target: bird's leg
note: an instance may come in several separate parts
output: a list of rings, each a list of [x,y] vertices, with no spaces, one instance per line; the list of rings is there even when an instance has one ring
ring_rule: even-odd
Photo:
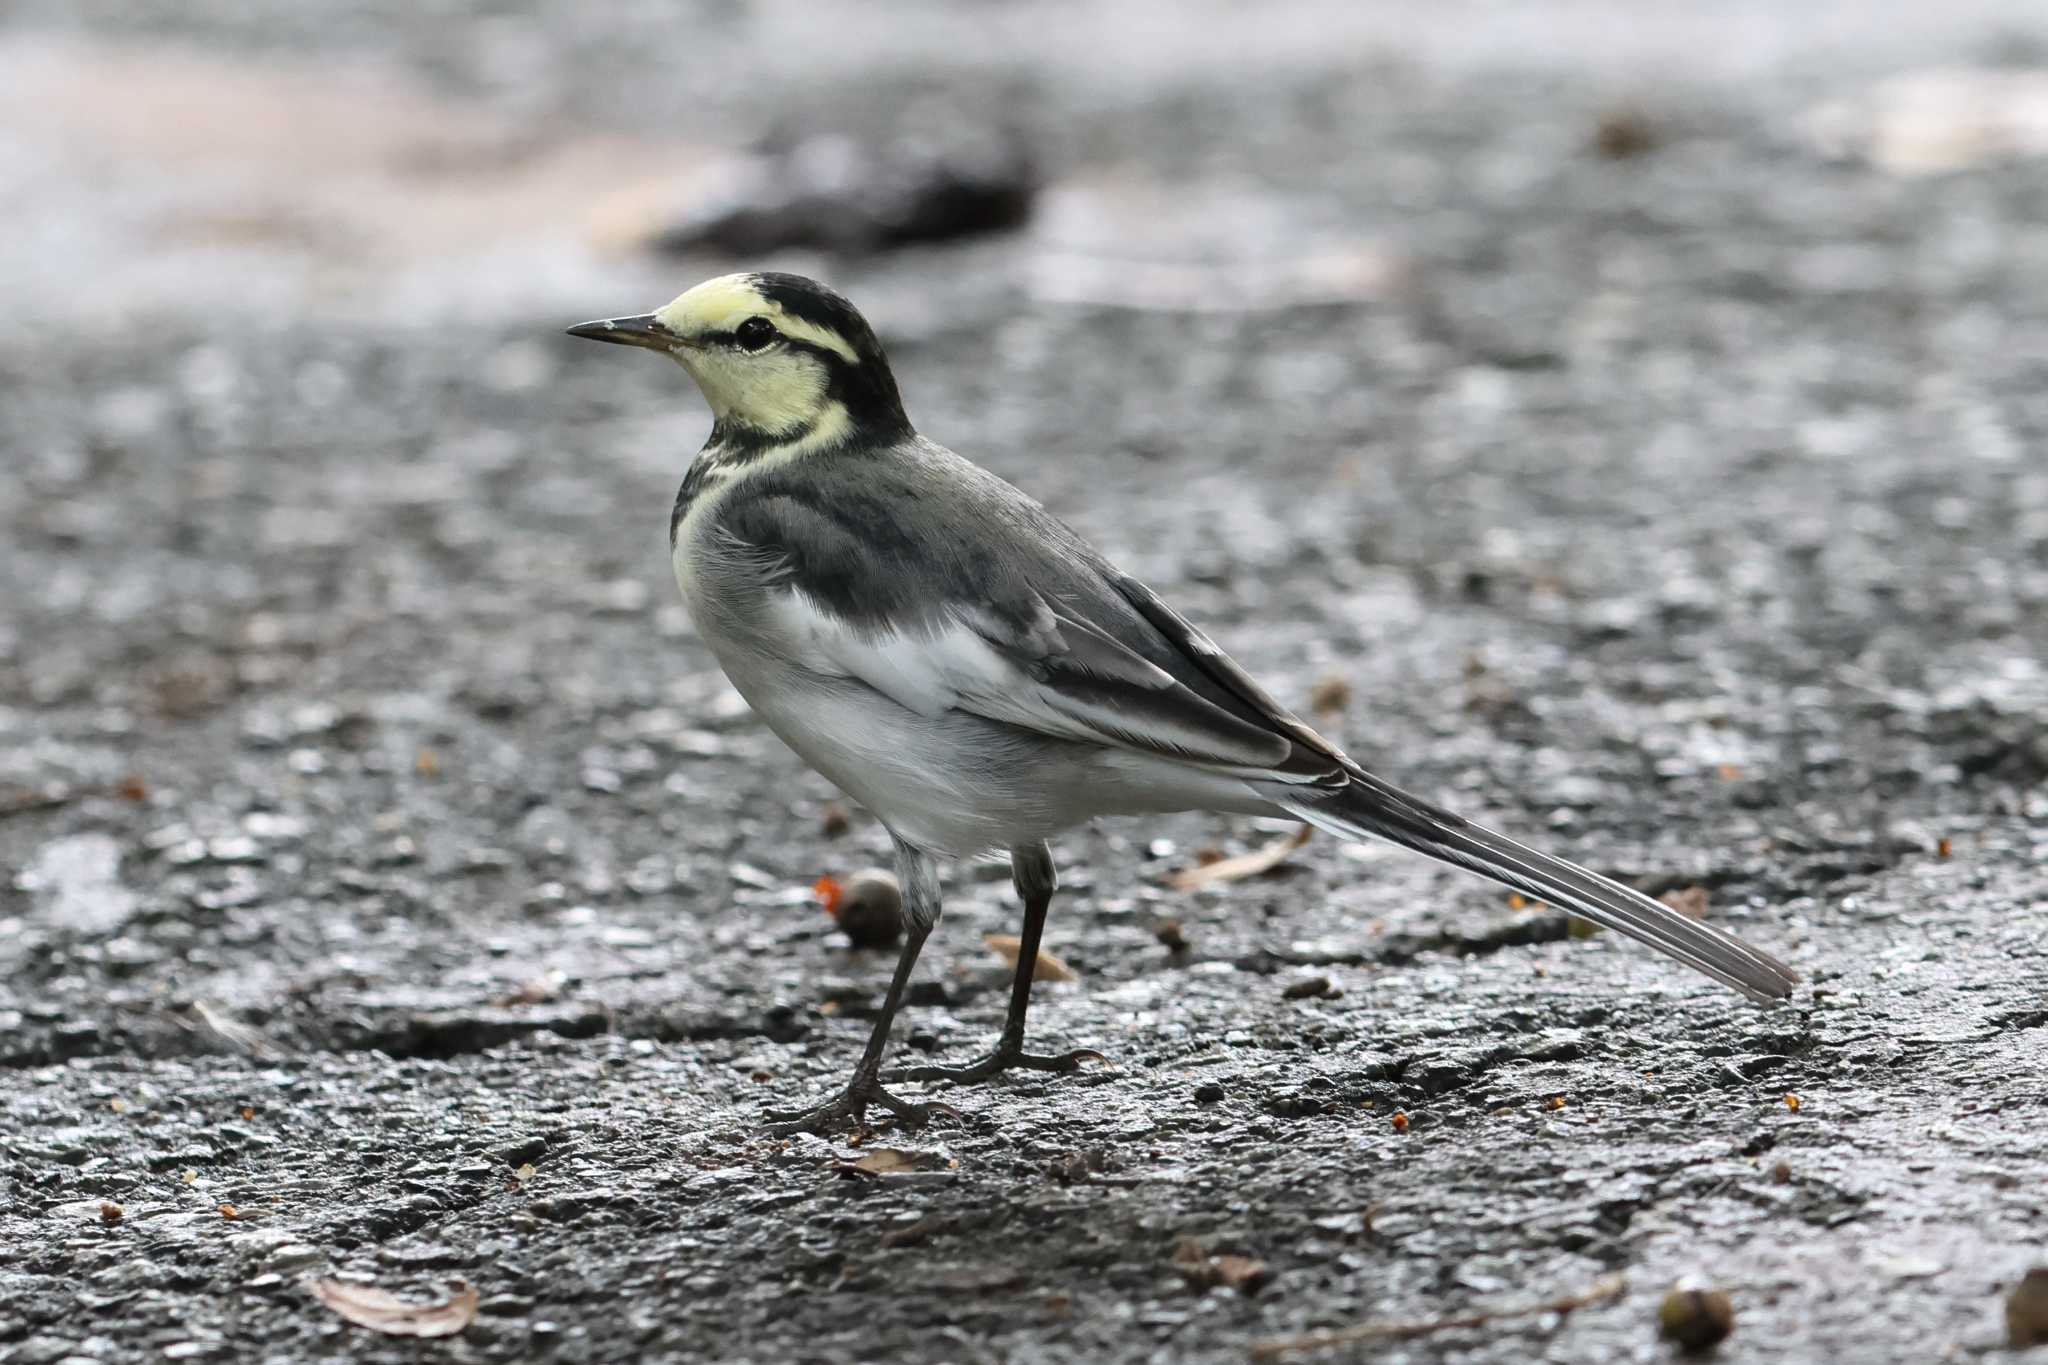
[[[833,1098],[806,1109],[765,1113],[770,1133],[780,1136],[801,1132],[827,1133],[844,1126],[859,1127],[869,1104],[885,1108],[907,1127],[919,1127],[938,1112],[958,1117],[958,1111],[942,1103],[916,1104],[899,1099],[881,1087],[880,1068],[894,1019],[923,944],[940,917],[941,907],[936,865],[930,855],[898,840],[896,845],[899,876],[903,887],[906,915],[906,936],[887,994],[864,1051],[846,1087]]]
[[[1002,1034],[993,1051],[963,1066],[922,1065],[899,1069],[891,1074],[891,1080],[975,1082],[1013,1068],[1061,1073],[1077,1070],[1084,1060],[1105,1061],[1103,1054],[1086,1048],[1052,1056],[1024,1051],[1025,1021],[1043,927],[1058,879],[1047,844],[1040,842],[1012,849],[1013,882],[1025,909],[1011,999]]]

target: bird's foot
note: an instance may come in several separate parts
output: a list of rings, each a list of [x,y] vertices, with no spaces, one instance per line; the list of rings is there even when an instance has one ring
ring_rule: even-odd
[[[887,1110],[903,1128],[918,1129],[940,1113],[960,1120],[960,1111],[940,1102],[913,1103],[888,1093],[877,1078],[856,1076],[836,1097],[804,1109],[764,1111],[768,1132],[774,1136],[788,1136],[800,1133],[830,1134],[844,1128],[862,1128],[867,1107],[873,1105]]]
[[[1078,1070],[1084,1061],[1107,1062],[1105,1055],[1092,1049],[1078,1049],[1061,1054],[1047,1055],[1025,1052],[1020,1044],[1004,1044],[975,1061],[959,1066],[924,1065],[899,1068],[889,1075],[891,1081],[923,1082],[945,1080],[963,1084],[982,1081],[1008,1070],[1028,1070],[1064,1074]]]

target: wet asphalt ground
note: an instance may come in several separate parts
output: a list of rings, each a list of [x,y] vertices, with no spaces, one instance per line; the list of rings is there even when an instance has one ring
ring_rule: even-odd
[[[1657,958],[1406,854],[1315,839],[1263,878],[1179,893],[1170,873],[1285,832],[1204,815],[1075,831],[1047,944],[1079,977],[1036,992],[1035,1040],[1107,1052],[1110,1066],[932,1093],[962,1119],[851,1142],[763,1137],[758,1111],[836,1087],[873,1019],[891,956],[847,948],[809,888],[885,860],[888,838],[750,721],[673,600],[662,536],[669,497],[708,420],[679,372],[557,334],[582,317],[643,309],[732,262],[605,255],[540,275],[520,252],[407,268],[405,289],[307,270],[262,231],[211,244],[134,316],[42,269],[0,327],[0,868],[0,1360],[1243,1360],[1263,1343],[1373,1322],[1436,1324],[1329,1359],[1658,1360],[1657,1304],[1679,1282],[1731,1294],[1730,1361],[1996,1359],[2004,1293],[2048,1252],[2048,667],[2048,163],[2019,158],[1915,176],[1815,148],[1804,115],[1923,62],[2039,63],[2038,21],[1983,8],[1943,25],[1854,25],[1833,5],[1689,59],[1710,15],[1627,36],[1597,7],[1326,44],[1273,37],[1228,62],[1194,38],[1094,48],[1050,18],[976,51],[917,28],[917,64],[892,64],[861,15],[817,10],[840,60],[795,42],[792,11],[604,21],[568,6],[470,20],[350,6],[273,16],[216,5],[106,7],[93,42],[181,40],[224,62],[374,61],[531,138],[647,129],[708,149],[820,126],[894,137],[917,110],[1022,128],[1051,185],[1026,233],[869,259],[756,261],[827,274],[869,310],[922,428],[1040,495],[1386,777],[1657,893],[1678,892],[1804,974],[1791,1005],[1763,1012]],[[964,1059],[994,1036],[1008,983],[984,937],[1016,929],[1005,872],[957,868],[896,1048]],[[430,1345],[345,1325],[306,1286],[331,1276],[430,1300],[473,1287],[476,1320]],[[77,21],[58,6],[12,5],[10,43]],[[94,192],[16,134],[8,162]],[[1438,1324],[1577,1295],[1578,1311]]]

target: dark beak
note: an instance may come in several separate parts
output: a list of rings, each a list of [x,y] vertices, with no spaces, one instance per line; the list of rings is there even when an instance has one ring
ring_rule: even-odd
[[[568,335],[594,340],[667,351],[685,343],[682,338],[659,323],[653,314],[590,321],[568,328]]]

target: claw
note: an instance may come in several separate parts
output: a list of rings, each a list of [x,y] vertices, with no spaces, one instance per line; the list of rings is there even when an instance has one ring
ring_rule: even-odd
[[[965,1119],[959,1110],[943,1102],[914,1103],[903,1100],[883,1089],[879,1081],[856,1079],[835,1097],[805,1109],[764,1111],[763,1115],[769,1135],[788,1136],[805,1132],[825,1135],[845,1127],[858,1128],[862,1126],[866,1109],[871,1103],[884,1108],[906,1129],[921,1128],[935,1116],[943,1114],[957,1121]]]
[[[888,1080],[900,1082],[922,1082],[942,1080],[963,1084],[984,1080],[1008,1070],[1017,1069],[1064,1074],[1078,1070],[1084,1061],[1107,1063],[1109,1058],[1094,1049],[1078,1049],[1055,1055],[1030,1054],[1016,1048],[998,1048],[994,1052],[961,1066],[944,1066],[930,1065],[900,1068],[890,1073]]]

